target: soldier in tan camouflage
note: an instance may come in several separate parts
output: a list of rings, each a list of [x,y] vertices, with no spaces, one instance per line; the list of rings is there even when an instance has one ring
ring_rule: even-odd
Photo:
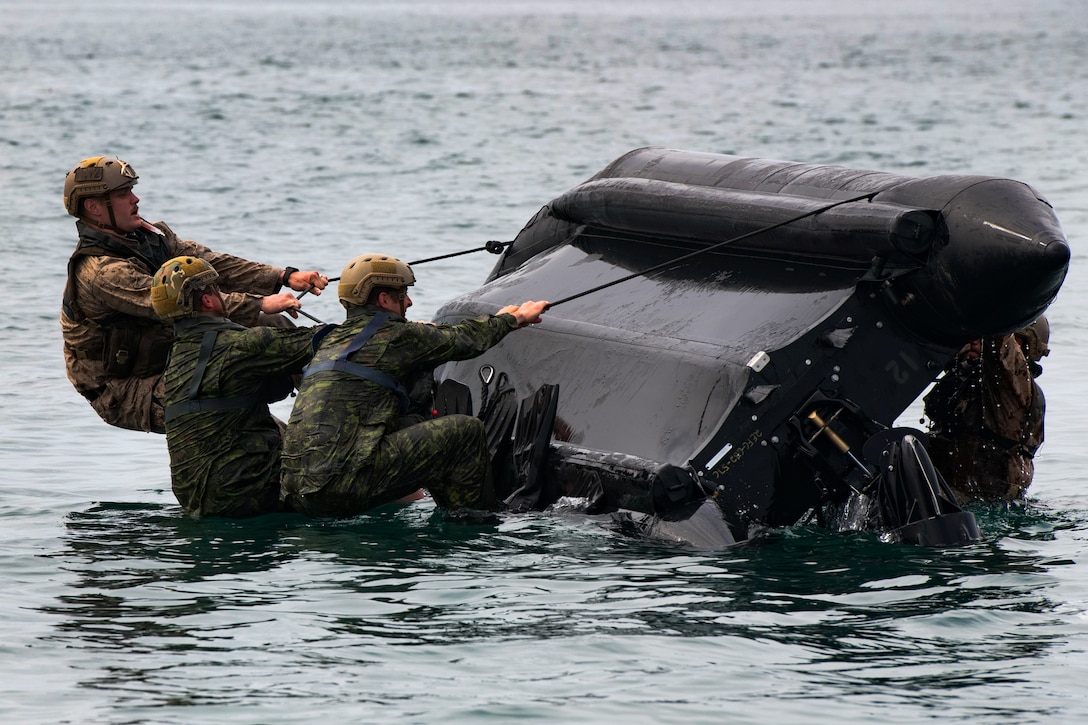
[[[407,321],[404,316],[411,303],[407,288],[416,280],[408,265],[387,255],[367,254],[354,258],[343,271],[338,289],[340,300],[347,310],[346,321],[325,337],[303,377],[287,428],[282,465],[281,486],[283,496],[293,509],[312,516],[350,516],[409,495],[421,487],[428,489],[438,505],[450,514],[495,509],[496,501],[488,474],[490,469],[483,422],[468,415],[449,415],[411,424],[412,401],[408,394],[409,383],[445,361],[471,359],[499,342],[510,332],[538,321],[548,302],[531,302],[501,308],[495,315],[440,325]]]
[[[975,341],[963,348],[925,399],[925,412],[930,420],[930,455],[936,468],[946,479],[961,503],[977,500],[1015,500],[1023,497],[1034,476],[1033,456],[1044,440],[1045,397],[1035,379],[1042,371],[1039,361],[1048,353],[1049,326],[1044,316],[1032,325],[1012,335]]]
[[[186,513],[195,516],[245,517],[280,511],[279,483],[282,426],[270,413],[268,403],[284,398],[293,391],[292,375],[297,375],[312,356],[318,339],[332,326],[305,328],[242,327],[224,318],[225,300],[217,288],[218,274],[206,261],[192,257],[178,257],[163,264],[155,274],[149,297],[156,313],[174,326],[176,336],[165,372],[165,419],[173,492]]]
[[[180,239],[164,222],[148,223],[138,213],[139,198],[132,192],[138,178],[132,167],[119,159],[102,156],[84,159],[66,175],[63,202],[69,214],[77,218],[78,245],[70,260],[60,319],[68,379],[105,422],[121,428],[164,433],[162,373],[172,341],[172,328],[157,317],[148,299],[152,273],[168,259],[185,255],[203,259],[219,268],[228,317],[244,325],[290,323],[276,314],[300,306],[291,292],[278,292],[282,286],[319,293],[328,280],[317,272],[277,268],[218,253],[191,241]]]

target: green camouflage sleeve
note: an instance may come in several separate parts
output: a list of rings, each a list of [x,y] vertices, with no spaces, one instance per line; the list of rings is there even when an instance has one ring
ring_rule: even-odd
[[[414,369],[431,368],[448,361],[470,359],[479,355],[502,340],[509,333],[517,329],[516,319],[512,315],[505,314],[497,316],[485,316],[452,324],[433,325],[428,323],[406,323],[410,327],[391,342],[382,362],[391,365],[390,373],[401,379]]]

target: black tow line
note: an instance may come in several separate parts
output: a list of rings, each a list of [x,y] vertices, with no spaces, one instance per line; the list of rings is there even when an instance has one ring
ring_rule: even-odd
[[[513,241],[502,242],[498,241],[488,241],[484,246],[410,262],[408,264],[412,266],[459,256],[482,251],[486,251],[492,254],[501,254]],[[299,309],[293,311],[300,314],[319,324],[325,324],[321,320]],[[296,294],[296,299],[300,299],[313,289],[312,286]],[[330,277],[327,281],[332,282],[339,281],[340,277]]]
[[[825,212],[839,206],[862,201],[871,201],[881,191],[875,191],[854,197],[836,201],[785,220],[754,230],[664,262],[569,296],[548,304],[544,309],[548,310],[560,305],[603,290],[630,280],[688,260],[692,258],[741,241]],[[410,262],[411,266],[482,251],[487,251],[493,254],[500,254],[514,242],[489,241],[484,246]],[[300,310],[295,310],[313,320],[319,321]],[[298,293],[297,298],[304,296],[310,289]],[[339,277],[329,278],[329,282],[338,281]]]
[[[488,241],[484,246],[410,262],[408,264],[412,266],[468,254],[483,251],[498,255],[514,242],[512,241],[503,242],[495,241]],[[297,300],[312,290],[312,286],[300,292],[296,297]],[[327,281],[332,282],[339,281],[341,277],[329,277]]]
[[[484,246],[458,252],[451,253],[411,262],[408,262],[410,266],[422,264],[463,255],[483,251],[498,255],[502,253],[506,247],[510,246],[513,242],[488,241]]]
[[[295,308],[294,312],[302,315],[314,322],[318,324],[325,324],[323,321],[310,314],[305,312],[299,308]]]
[[[545,310],[608,288],[630,280],[682,262],[694,257],[743,240],[819,214],[839,206],[864,200],[870,201],[880,192],[878,191],[834,202],[791,218],[741,235],[692,252],[603,284],[550,303],[544,308]]]

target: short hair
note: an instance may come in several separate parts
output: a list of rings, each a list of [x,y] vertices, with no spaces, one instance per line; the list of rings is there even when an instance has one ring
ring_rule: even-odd
[[[372,305],[377,305],[379,295],[384,292],[394,296],[398,296],[406,293],[407,288],[405,287],[396,288],[392,287],[375,287],[370,291],[365,304]]]

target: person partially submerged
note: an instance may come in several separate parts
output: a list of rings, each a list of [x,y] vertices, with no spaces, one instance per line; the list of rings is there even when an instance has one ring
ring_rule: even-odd
[[[346,309],[346,320],[323,339],[302,380],[287,427],[282,461],[281,488],[286,501],[294,510],[312,516],[347,517],[407,496],[423,486],[448,514],[494,510],[497,506],[491,479],[484,425],[480,419],[467,415],[413,416],[415,404],[409,393],[415,381],[446,361],[471,359],[495,345],[512,332],[540,320],[548,302],[535,301],[504,307],[493,314],[452,324],[411,323],[404,317],[412,302],[407,289],[415,283],[414,273],[406,263],[385,254],[363,254],[353,259],[343,271],[338,288],[339,299]]]
[[[280,459],[283,437],[282,424],[273,417],[268,404],[286,397],[294,390],[292,375],[298,375],[313,355],[317,343],[333,326],[279,328],[264,326],[247,328],[225,319],[226,302],[218,286],[219,275],[209,263],[198,258],[181,256],[167,261],[154,273],[149,300],[160,318],[173,324],[175,338],[164,374],[164,411],[172,490],[186,514],[194,516],[247,517],[280,511]]]
[[[1039,361],[1049,353],[1049,323],[1044,315],[1031,325],[1013,334],[973,341],[964,347],[946,369],[945,373],[924,399],[925,413],[929,419],[930,457],[956,494],[960,503],[978,500],[1014,500],[1024,497],[1034,477],[1034,456],[1044,439],[1045,398],[1036,378],[1043,372]]]

